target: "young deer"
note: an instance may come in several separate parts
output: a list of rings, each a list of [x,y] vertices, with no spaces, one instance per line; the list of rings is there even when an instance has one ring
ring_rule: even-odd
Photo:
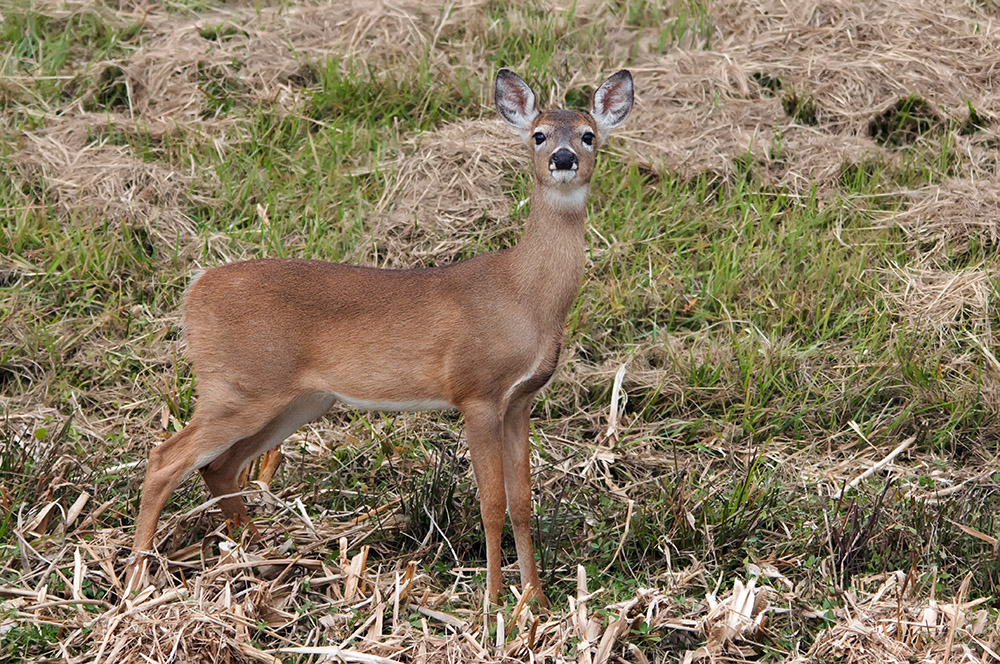
[[[274,447],[302,425],[326,413],[337,400],[355,408],[385,410],[458,409],[464,415],[470,452],[478,488],[487,549],[487,596],[495,604],[501,585],[501,532],[507,508],[511,516],[522,585],[544,604],[530,532],[529,416],[534,397],[549,380],[557,364],[566,315],[577,294],[585,263],[585,204],[598,146],[627,118],[633,103],[633,79],[626,69],[614,74],[595,91],[591,113],[569,110],[539,111],[533,90],[513,72],[501,68],[495,81],[495,100],[500,115],[518,131],[531,153],[535,186],[524,236],[514,247],[443,267],[405,270],[373,269],[311,260],[269,259],[234,263],[205,271],[188,288],[183,326],[198,390],[197,410],[187,427],[150,452],[129,566],[128,590],[135,590],[145,579],[157,522],[171,491],[197,468],[226,515],[238,523],[250,521],[236,482],[242,468],[254,457]]]

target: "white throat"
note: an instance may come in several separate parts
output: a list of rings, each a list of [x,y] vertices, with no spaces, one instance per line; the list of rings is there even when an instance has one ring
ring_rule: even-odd
[[[580,211],[585,211],[586,200],[588,192],[588,185],[583,185],[566,191],[561,188],[551,187],[545,187],[542,193],[547,203],[560,210],[565,211],[577,210]]]

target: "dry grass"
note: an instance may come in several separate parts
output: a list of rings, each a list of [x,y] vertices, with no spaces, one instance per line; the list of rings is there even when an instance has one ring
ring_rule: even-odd
[[[388,256],[394,257],[390,267],[409,267],[428,264],[429,258],[439,263],[453,261],[461,257],[472,236],[497,235],[510,230],[510,203],[504,179],[510,172],[523,171],[526,161],[520,147],[509,140],[509,131],[502,121],[490,118],[464,121],[419,134],[401,147],[402,153],[395,162],[379,164],[387,174],[383,193],[376,205],[372,233]],[[367,256],[358,256],[355,260],[366,261]]]
[[[211,184],[189,173],[185,174],[157,164],[146,163],[125,146],[109,144],[107,136],[93,137],[94,126],[103,122],[103,118],[91,113],[67,119],[53,119],[44,130],[25,133],[25,142],[16,161],[26,182],[39,182],[64,223],[72,216],[95,220],[114,220],[143,227],[164,246],[170,246],[179,240],[188,244],[195,236],[192,223],[182,210],[190,205],[212,205]]]
[[[938,255],[948,251],[965,251],[973,241],[994,247],[1000,240],[1000,219],[997,214],[1000,204],[1000,184],[993,178],[983,180],[976,178],[952,178],[941,184],[906,193],[911,202],[906,208],[893,215],[892,220],[897,223],[907,236],[920,245],[922,251],[931,256]]]
[[[962,329],[972,334],[990,331],[990,313],[993,308],[993,299],[1000,274],[992,270],[971,268],[956,271],[910,266],[894,266],[890,269],[894,283],[888,289],[888,294],[894,301],[893,308],[902,321],[910,328],[939,331],[943,328]]]
[[[707,544],[698,559],[675,559],[682,538],[704,545],[701,519],[731,476],[765,465],[773,475],[752,488],[801,487],[795,501],[835,501],[844,523],[766,524],[775,530],[812,529],[812,549],[831,554],[820,580],[837,573],[831,541],[858,542],[842,509],[860,511],[862,498],[843,489],[872,467],[911,505],[936,504],[962,492],[964,506],[995,505],[996,453],[980,445],[958,465],[940,448],[887,457],[904,439],[890,403],[904,394],[900,377],[888,375],[862,429],[851,412],[850,383],[870,368],[845,339],[805,351],[726,312],[725,334],[711,337],[679,327],[657,339],[623,342],[613,356],[593,358],[583,342],[567,349],[557,384],[539,407],[537,478],[540,503],[572,538],[546,532],[549,542],[597,546],[630,583],[604,589],[562,551],[549,552],[550,579],[576,588],[547,615],[518,602],[487,618],[482,610],[481,570],[466,567],[448,539],[430,546],[409,531],[402,490],[371,497],[352,513],[312,508],[298,479],[335,472],[319,460],[346,439],[374,458],[388,438],[432,437],[454,451],[458,435],[449,423],[424,415],[385,421],[336,418],[313,426],[285,447],[301,470],[286,472],[284,489],[253,484],[250,493],[266,544],[251,550],[220,527],[213,502],[178,510],[161,525],[164,552],[153,589],[119,599],[141,467],[125,463],[176,428],[184,376],[170,375],[178,347],[169,339],[176,308],[134,303],[149,328],[138,338],[142,363],[130,384],[95,379],[88,390],[71,391],[54,378],[60,368],[93,377],[129,343],[104,334],[127,309],[87,321],[88,309],[51,323],[49,342],[15,316],[2,313],[4,347],[35,348],[38,357],[4,354],[3,374],[22,377],[27,387],[0,399],[7,462],[26,458],[39,475],[18,479],[44,487],[22,502],[15,486],[0,486],[0,502],[8,514],[0,573],[0,633],[52,626],[61,658],[70,662],[457,662],[537,661],[590,663],[663,661],[681,651],[684,661],[1000,662],[1000,626],[987,589],[967,586],[945,598],[913,568],[857,579],[820,609],[815,589],[787,578],[807,564],[805,552],[748,563],[741,579],[722,548]],[[981,403],[987,433],[1000,413],[1000,365],[996,359],[996,264],[951,266],[949,259],[1000,243],[996,7],[977,2],[717,2],[708,7],[710,34],[695,27],[660,49],[663,22],[628,23],[615,2],[577,2],[574,21],[556,12],[553,30],[605,36],[590,52],[552,55],[553,80],[542,96],[559,101],[573,88],[621,65],[637,76],[638,106],[614,152],[656,184],[672,178],[736,188],[749,176],[800,201],[815,191],[850,208],[872,205],[872,228],[894,230],[905,257],[872,270],[872,308],[884,308],[898,335],[930,333],[950,353],[933,368],[950,379],[935,405]],[[59,226],[115,224],[141,228],[158,251],[144,282],[156,282],[175,255],[188,267],[244,255],[234,241],[200,230],[190,211],[223,204],[218,173],[163,156],[188,144],[210,145],[223,156],[254,136],[236,109],[268,108],[276,117],[303,113],[328,58],[363,63],[377,77],[426,65],[441,86],[476,79],[472,94],[485,110],[491,67],[481,49],[500,31],[489,1],[403,2],[308,2],[288,6],[185,9],[178,4],[39,2],[33,9],[59,22],[90,14],[115,27],[140,26],[137,46],[72,74],[87,92],[65,104],[31,95],[19,77],[0,84],[3,134],[17,138],[8,176],[19,191],[34,191]],[[505,128],[485,112],[402,136],[376,158],[350,165],[350,177],[374,176],[383,192],[371,203],[367,238],[345,258],[396,267],[447,262],[514,236],[522,202],[510,196],[525,160]],[[760,394],[743,375],[747,353],[827,401],[826,430],[811,422],[774,437],[764,453],[746,422],[715,427],[709,414]],[[61,307],[21,286],[50,271],[3,251],[0,278],[15,311],[46,319]],[[677,521],[638,548],[655,566],[629,566],[633,534],[658,509]],[[911,95],[927,101],[925,124],[886,125],[886,114]],[[844,182],[847,166],[873,167],[877,183],[853,199]],[[948,157],[934,183],[899,174],[939,153]],[[472,491],[464,450],[426,454],[431,467],[451,452],[459,484]],[[697,309],[697,301],[670,301],[666,282],[643,302],[652,308]],[[815,640],[771,631],[778,620],[789,630],[825,625]],[[618,412],[609,412],[615,371],[627,363]],[[996,551],[996,534],[962,525],[964,535]],[[530,14],[513,10],[510,33],[535,30]],[[675,492],[649,507],[643,502],[669,477]],[[724,377],[718,383],[693,385],[690,377],[707,367]],[[848,229],[842,242],[863,251],[867,229]],[[615,254],[614,241],[594,239],[594,255]],[[408,552],[379,548],[385,539],[414,544]],[[70,278],[68,301],[110,296],[77,292]],[[809,409],[774,398],[769,408]],[[454,563],[446,574],[432,571],[441,559]],[[672,417],[644,420],[646,408]]]
[[[641,54],[634,67],[648,84],[631,133],[634,158],[692,176],[708,171],[731,177],[735,158],[750,153],[767,166],[767,173],[776,183],[802,193],[815,185],[824,190],[836,183],[842,164],[892,158],[870,140],[872,121],[910,94],[927,99],[941,117],[961,123],[969,120],[968,105],[987,118],[1000,118],[1000,107],[992,93],[992,53],[997,27],[986,11],[963,2],[914,5],[908,2],[845,2],[751,2],[712,7],[717,26],[711,49],[677,48],[662,54]],[[995,172],[995,125],[982,134],[957,137],[957,152],[964,155],[977,179]],[[814,109],[806,116],[788,115],[784,102],[794,95],[810,99]],[[954,49],[958,39],[962,44],[960,53]]]
[[[961,593],[950,601],[940,601],[933,596],[917,598],[906,589],[913,581],[900,571],[886,577],[862,579],[858,584],[862,590],[853,603],[854,617],[830,628],[819,637],[808,655],[819,660],[833,660],[858,664],[876,663],[935,662],[973,663],[981,661],[980,655],[967,645],[954,641],[956,631],[964,631],[986,656],[995,658],[996,628],[987,611],[979,608],[983,601],[978,599],[971,601]]]

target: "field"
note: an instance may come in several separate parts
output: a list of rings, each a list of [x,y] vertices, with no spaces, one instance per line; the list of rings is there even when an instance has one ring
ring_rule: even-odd
[[[4,662],[579,662],[993,662],[1000,656],[1000,12],[993,0],[802,0],[534,0],[514,8],[496,0],[247,3],[8,0],[0,5],[0,656]],[[485,616],[485,549],[461,418],[449,413],[381,414],[338,409],[290,437],[274,478],[251,473],[246,495],[265,544],[255,547],[227,528],[197,476],[176,490],[160,522],[156,587],[123,599],[123,576],[147,453],[188,421],[197,403],[179,332],[181,295],[195,270],[253,256],[298,256],[386,267],[441,265],[514,244],[522,228],[531,184],[524,147],[491,107],[492,78],[506,65],[539,91],[543,105],[588,108],[593,88],[620,67],[633,71],[637,98],[633,114],[602,151],[589,200],[587,273],[568,320],[561,366],[533,410],[535,542],[552,610],[519,602],[515,587]],[[505,532],[507,586],[516,583],[513,539]]]

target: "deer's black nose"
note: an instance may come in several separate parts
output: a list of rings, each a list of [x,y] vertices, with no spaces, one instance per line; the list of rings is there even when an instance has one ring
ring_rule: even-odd
[[[564,148],[560,148],[553,153],[550,158],[549,163],[550,170],[569,170],[576,169],[578,165],[578,161],[576,156],[571,150]]]

